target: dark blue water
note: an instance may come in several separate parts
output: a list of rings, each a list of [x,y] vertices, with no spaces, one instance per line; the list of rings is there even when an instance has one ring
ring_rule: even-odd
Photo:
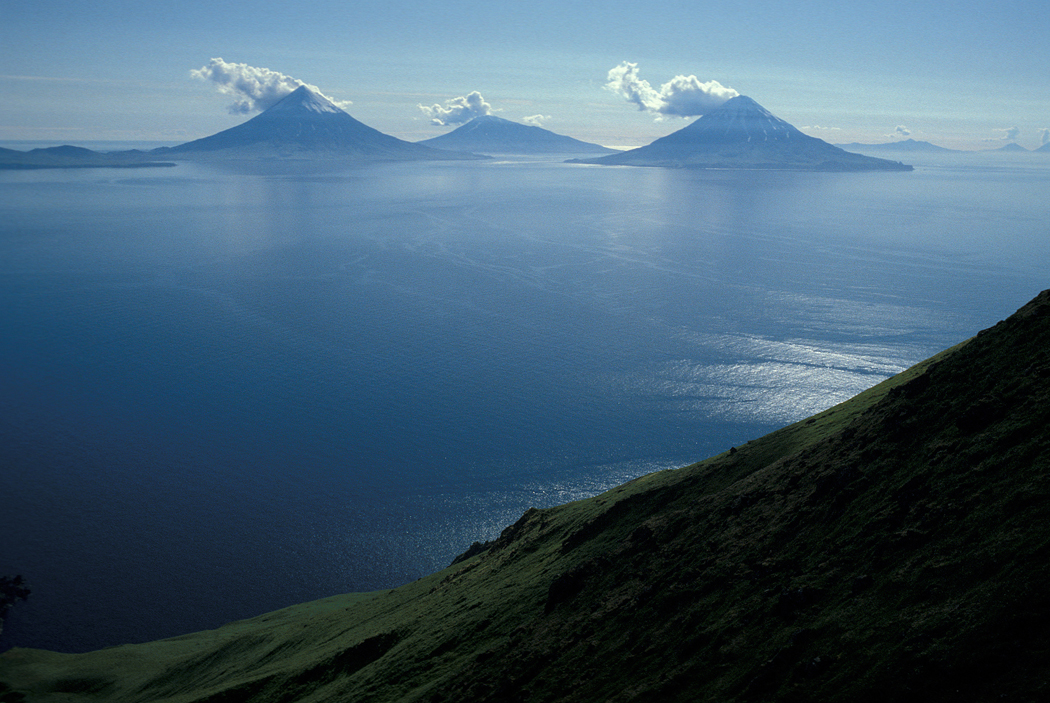
[[[0,575],[23,573],[35,588],[30,600],[11,609],[0,643],[71,651],[182,634],[329,594],[393,587],[442,567],[475,540],[491,539],[525,510],[588,496],[646,472],[699,460],[836,403],[1007,316],[1047,285],[1050,169],[1034,160],[980,168],[946,162],[903,174],[710,173],[532,163],[403,164],[311,175],[225,173],[205,168],[0,173]]]

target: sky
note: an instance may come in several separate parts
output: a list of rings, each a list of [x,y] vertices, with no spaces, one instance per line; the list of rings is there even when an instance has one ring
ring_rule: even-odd
[[[472,110],[542,126],[560,134],[615,147],[640,146],[679,129],[727,95],[745,94],[806,133],[834,143],[876,143],[912,138],[958,149],[989,149],[1014,141],[1030,149],[1050,141],[1050,6],[1046,0],[833,1],[811,0],[664,1],[490,0],[330,0],[143,3],[138,0],[0,0],[0,140],[46,140],[61,143],[112,140],[183,142],[230,128],[256,114],[255,98],[231,93],[237,82],[220,83],[223,67],[314,86],[364,123],[410,142],[444,134]]]

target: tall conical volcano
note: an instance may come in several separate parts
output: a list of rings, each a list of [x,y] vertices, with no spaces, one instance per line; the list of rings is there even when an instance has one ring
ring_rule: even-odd
[[[539,127],[519,123],[492,115],[483,115],[475,118],[452,131],[437,137],[424,140],[417,143],[437,148],[488,154],[536,155],[541,154],[610,154],[616,151],[597,144],[586,142]]]
[[[592,164],[743,169],[774,169],[832,171],[912,170],[910,166],[896,162],[847,152],[822,140],[806,135],[787,122],[777,117],[748,96],[736,96],[683,128],[646,146],[617,154],[581,161]]]
[[[224,158],[249,159],[282,157],[287,158],[344,158],[367,160],[413,160],[477,158],[472,155],[450,153],[405,141],[383,133],[360,122],[330,101],[304,85],[299,87],[280,101],[248,121],[213,135],[170,148],[165,148],[152,152],[198,158]]]

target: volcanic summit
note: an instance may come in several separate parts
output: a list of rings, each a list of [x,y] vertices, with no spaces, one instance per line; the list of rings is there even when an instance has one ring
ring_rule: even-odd
[[[490,154],[536,155],[542,154],[585,155],[611,154],[616,150],[556,133],[538,126],[522,124],[493,115],[483,115],[474,118],[465,124],[450,132],[418,143],[437,148],[459,151]]]
[[[764,169],[830,171],[863,171],[876,170],[909,171],[912,167],[898,162],[855,154],[803,133],[787,122],[777,117],[748,96],[737,96],[697,119],[685,127],[646,146],[612,155],[575,161],[590,164],[739,169]]]

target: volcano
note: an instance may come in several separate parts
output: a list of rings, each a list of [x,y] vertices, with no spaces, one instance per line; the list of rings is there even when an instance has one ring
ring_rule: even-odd
[[[574,160],[574,162],[594,164],[729,169],[757,169],[835,171],[868,171],[872,170],[911,171],[912,167],[898,162],[855,154],[803,133],[787,122],[777,117],[748,96],[736,96],[683,128],[646,146],[604,157]]]
[[[582,155],[613,154],[616,150],[555,133],[544,128],[522,124],[492,115],[484,115],[475,118],[454,130],[443,135],[417,142],[424,145],[449,150],[502,155],[577,154]]]
[[[315,159],[319,158],[361,160],[442,160],[480,158],[470,154],[448,152],[405,141],[383,133],[360,122],[326,98],[304,86],[300,86],[280,101],[253,118],[241,124],[210,136],[176,146],[154,150],[151,154],[198,159]]]

